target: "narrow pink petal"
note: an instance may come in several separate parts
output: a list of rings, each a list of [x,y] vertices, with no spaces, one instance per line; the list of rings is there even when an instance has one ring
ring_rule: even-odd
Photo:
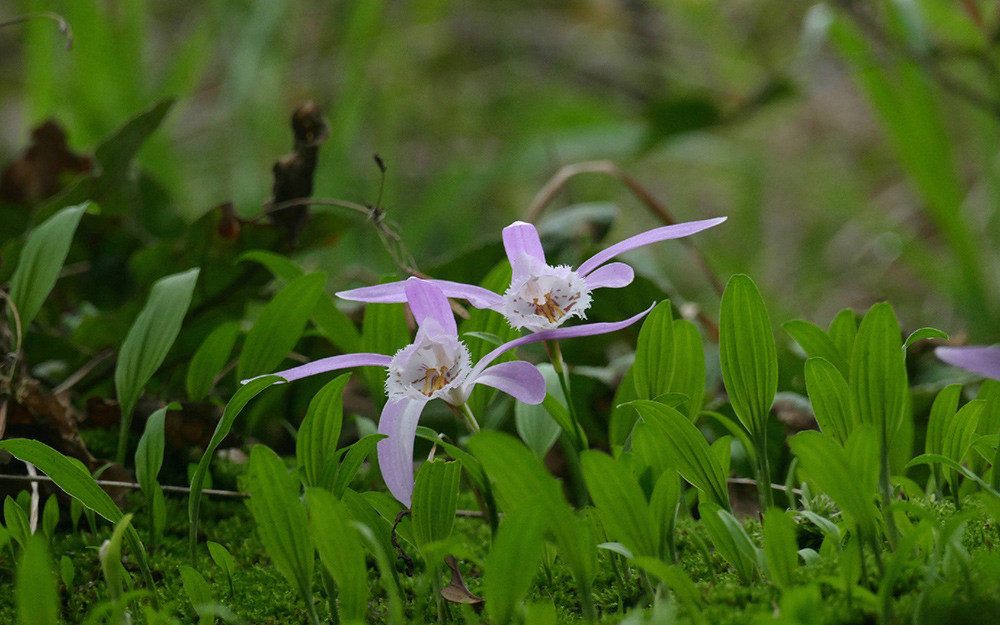
[[[713,227],[726,221],[726,217],[689,222],[662,227],[650,230],[626,239],[603,250],[581,264],[577,271],[582,276],[586,276],[612,258],[628,251],[656,242],[689,236],[706,229]]]
[[[473,306],[480,309],[500,307],[503,297],[487,289],[477,286],[444,280],[431,279],[426,281],[437,286],[448,298],[462,299],[467,300]],[[372,303],[398,303],[406,301],[405,288],[406,281],[401,281],[385,284],[342,291],[335,294],[339,297],[346,300]]]
[[[383,478],[390,492],[395,498],[406,506],[410,507],[414,484],[413,453],[415,434],[420,416],[427,402],[408,398],[389,401],[382,411],[379,423],[379,432],[388,436],[377,443],[377,456]]]
[[[971,346],[969,347],[939,347],[935,349],[935,355],[944,362],[990,378],[1000,380],[1000,348],[995,347]]]
[[[639,321],[653,309],[653,304],[644,311],[634,316],[619,322],[607,322],[583,324],[571,327],[563,327],[540,331],[517,338],[494,349],[481,359],[475,366],[467,379],[475,379],[498,357],[509,350],[528,344],[548,340],[555,340],[597,335],[614,332],[630,326]]]
[[[300,366],[270,374],[279,376],[288,382],[326,372],[351,368],[361,366],[373,366],[388,367],[392,357],[384,355],[371,353],[357,353],[353,354],[338,355],[310,362]],[[241,384],[245,384],[254,378],[241,381]]]
[[[618,262],[613,262],[602,266],[596,269],[584,278],[589,289],[603,288],[621,288],[630,284],[634,279],[634,271],[629,265]]]
[[[514,271],[514,281],[520,280],[519,269],[524,264],[517,261],[523,256],[527,256],[543,264],[546,262],[543,248],[537,231],[534,225],[520,221],[516,221],[503,229],[502,236],[507,257]]]
[[[506,393],[527,404],[539,404],[544,400],[546,392],[546,381],[535,365],[524,361],[513,361],[503,363],[486,368],[480,375],[472,380],[472,384],[483,384],[490,386]]]
[[[441,329],[448,334],[457,336],[457,326],[451,309],[445,295],[440,288],[427,281],[412,277],[405,282],[404,289],[404,294],[418,326],[422,326],[428,318],[437,322]]]

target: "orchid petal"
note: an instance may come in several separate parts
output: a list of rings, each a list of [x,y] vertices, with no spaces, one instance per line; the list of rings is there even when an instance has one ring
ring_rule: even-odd
[[[1000,348],[996,347],[972,346],[968,347],[937,347],[934,354],[944,362],[990,378],[1000,380]]]
[[[431,279],[426,281],[438,287],[446,297],[466,300],[473,306],[480,309],[500,307],[503,297],[487,289],[477,286],[444,280]],[[400,303],[406,301],[405,288],[406,281],[389,283],[337,292],[337,296],[346,300],[373,303]]]
[[[545,254],[537,231],[534,225],[520,221],[516,221],[503,229],[502,236],[505,250],[509,261],[514,271],[514,281],[519,280],[519,267],[523,267],[524,263],[517,262],[522,256],[526,256],[545,265]]]
[[[573,338],[596,335],[614,332],[630,326],[642,319],[653,309],[653,304],[644,311],[623,321],[582,324],[577,326],[556,328],[537,332],[523,336],[508,342],[492,350],[477,363],[470,374],[468,379],[477,379],[492,362],[503,353],[524,345],[541,341]]]
[[[498,364],[485,369],[477,378],[470,378],[466,384],[470,387],[475,384],[484,384],[504,392],[527,404],[539,404],[544,400],[546,392],[546,381],[535,365],[524,361],[513,361]]]
[[[604,288],[621,288],[630,284],[634,279],[634,270],[627,264],[618,262],[614,262],[602,266],[596,269],[584,278],[589,289]]]
[[[384,355],[371,353],[356,353],[329,357],[307,363],[303,365],[268,375],[276,375],[288,382],[326,372],[362,366],[371,366],[388,367],[392,357]],[[241,381],[241,384],[246,384],[254,378]]]
[[[457,336],[457,326],[452,312],[446,297],[440,288],[424,280],[416,278],[409,278],[404,284],[404,294],[418,326],[423,326],[427,319],[433,319],[445,333]]]
[[[725,222],[726,217],[712,219],[689,222],[656,228],[626,239],[599,252],[581,264],[577,271],[580,275],[585,277],[590,273],[614,257],[631,250],[660,241],[685,237]]]
[[[390,492],[395,498],[406,506],[410,506],[414,486],[413,453],[415,435],[418,422],[427,401],[406,398],[389,401],[381,413],[378,432],[388,437],[377,442],[377,455],[380,469],[384,480]]]

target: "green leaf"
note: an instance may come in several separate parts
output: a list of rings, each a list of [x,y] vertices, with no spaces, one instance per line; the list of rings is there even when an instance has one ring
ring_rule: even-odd
[[[14,593],[17,610],[17,625],[58,625],[59,621],[58,609],[60,605],[57,589],[57,584],[44,538],[35,535],[26,544],[17,570]]]
[[[856,524],[867,537],[875,537],[877,512],[874,503],[874,493],[853,467],[846,451],[829,436],[818,432],[803,432],[789,439],[789,444],[799,460],[802,469],[807,472],[810,478],[823,492],[827,494],[848,518]]]
[[[782,328],[797,342],[809,358],[823,358],[835,366],[842,376],[846,377],[849,373],[847,358],[838,348],[829,335],[816,325],[802,320],[793,320],[782,324]]]
[[[179,571],[183,588],[195,612],[199,617],[199,623],[213,622],[214,610],[211,609],[215,602],[210,586],[203,576],[195,569],[186,565],[179,565]]]
[[[542,556],[543,536],[546,526],[543,505],[524,507],[506,516],[501,523],[486,559],[483,583],[483,591],[490,622],[496,625],[504,625],[509,622],[518,603],[528,591],[535,576]]]
[[[144,432],[138,443],[135,458],[135,465],[136,479],[145,494],[151,497],[163,463],[165,443],[164,427],[167,410],[180,410],[180,404],[173,403],[155,411],[147,420]]]
[[[319,554],[321,562],[336,582],[341,622],[363,622],[366,616],[368,595],[367,572],[364,551],[361,546],[360,537],[351,522],[345,506],[328,492],[318,488],[307,488],[306,499],[308,508],[310,534]]]
[[[312,273],[296,279],[281,289],[263,309],[246,336],[237,367],[237,376],[241,380],[273,372],[294,348],[304,331],[311,312],[325,285],[326,277],[324,273]]]
[[[853,410],[851,393],[847,383],[838,368],[823,358],[816,357],[807,359],[804,370],[807,390],[817,422],[823,432],[830,434],[840,443],[844,443],[857,424],[857,419]]]
[[[365,436],[348,447],[343,459],[336,471],[332,489],[333,494],[338,497],[342,497],[364,462],[375,449],[378,442],[387,436],[383,434],[376,433]]]
[[[27,513],[17,502],[14,498],[8,495],[5,499],[3,508],[4,514],[4,522],[11,536],[22,548],[26,546],[32,534]]]
[[[124,515],[111,498],[96,482],[92,476],[68,458],[45,444],[38,441],[25,439],[10,439],[0,441],[0,450],[7,451],[20,460],[31,463],[40,471],[52,479],[57,486],[69,495],[110,522],[117,525],[122,521]],[[126,534],[130,547],[143,575],[149,590],[155,594],[155,589],[146,557],[146,551],[135,529],[129,524]]]
[[[661,580],[674,594],[678,603],[685,608],[693,622],[697,625],[708,625],[708,621],[703,614],[701,607],[702,601],[700,592],[682,568],[677,565],[670,565],[660,560],[647,557],[637,557],[635,561],[636,565],[642,568],[652,575]]]
[[[188,309],[199,273],[199,268],[161,278],[154,284],[145,306],[131,327],[120,351],[115,373],[115,384],[122,414],[121,430],[117,454],[118,464],[124,464],[127,440],[133,410],[143,388],[165,359],[179,332]]]
[[[98,552],[102,571],[106,580],[114,607],[111,622],[127,622],[124,617],[126,606],[122,596],[123,592],[123,582],[128,579],[128,573],[124,568],[122,562],[122,541],[127,532],[135,530],[131,523],[133,515],[127,514],[116,524],[111,537],[102,544]]]
[[[973,400],[962,407],[946,425],[941,454],[960,464],[964,462],[976,435],[976,430],[980,419],[986,406],[986,400]]]
[[[437,459],[422,464],[416,476],[411,509],[414,535],[419,547],[445,539],[451,535],[457,506],[461,473],[461,463]]]
[[[299,490],[296,479],[290,474],[281,458],[269,448],[263,445],[255,445],[251,450],[249,465],[249,476],[250,508],[257,526],[257,530],[265,549],[277,568],[296,589],[307,606],[312,606],[312,584],[315,556],[308,529],[308,519],[304,508],[298,496]]]
[[[31,231],[22,249],[16,269],[11,277],[10,298],[17,310],[22,333],[26,332],[55,284],[69,251],[72,239],[80,219],[90,206],[89,202],[61,210]]]
[[[724,383],[734,410],[755,441],[765,436],[767,418],[776,393],[778,373],[776,349],[770,322],[765,305],[756,286],[748,276],[740,274],[731,278],[724,292],[720,308],[720,359]]]
[[[344,353],[352,353],[361,351],[359,332],[351,321],[336,305],[331,295],[325,291],[320,296],[312,312],[312,320],[319,332]],[[238,258],[238,262],[248,260],[262,264],[279,280],[288,283],[304,275],[304,271],[296,264],[284,256],[263,250],[254,250],[245,253]]]
[[[755,580],[757,576],[757,556],[756,549],[743,527],[730,513],[712,502],[704,502],[699,505],[701,520],[705,527],[713,544],[723,558],[732,565],[743,583],[748,584]]]
[[[610,539],[621,542],[636,555],[660,557],[660,543],[656,526],[641,488],[629,469],[602,452],[594,450],[586,450],[580,456],[581,466],[588,490],[599,512]]]
[[[853,347],[857,332],[857,321],[854,311],[850,309],[844,309],[837,314],[831,322],[828,330],[828,334],[836,346],[842,358],[849,363],[853,351]],[[849,372],[845,374],[845,378],[849,378]]]
[[[43,533],[49,541],[53,540],[55,536],[55,531],[58,524],[60,515],[58,501],[55,495],[51,495],[47,498],[43,509],[42,518],[42,525]]]
[[[932,339],[948,340],[949,336],[947,333],[937,329],[929,327],[921,328],[911,333],[903,344],[903,350],[906,351],[910,346],[918,341]]]
[[[563,430],[560,424],[550,414],[544,404],[531,405],[516,401],[514,408],[516,430],[521,438],[540,458],[544,458],[558,439]],[[558,375],[551,364],[544,363],[537,366],[542,374],[551,397],[562,405],[566,405],[565,397],[558,379]]]
[[[957,411],[962,392],[962,384],[953,384],[947,386],[938,393],[932,405],[928,420],[925,442],[925,452],[933,454],[943,454],[945,447],[945,437],[949,422],[953,420]]]
[[[71,558],[65,555],[63,555],[60,560],[60,565],[59,570],[60,580],[69,592],[73,587],[75,576],[75,567]]]
[[[207,336],[193,356],[188,367],[185,381],[187,394],[190,400],[195,401],[203,400],[207,396],[214,386],[217,378],[227,363],[240,333],[239,323],[230,321],[220,324]]]
[[[856,338],[851,360],[850,383],[853,405],[861,423],[871,424],[875,427],[881,447],[888,446],[890,440],[899,427],[903,418],[907,400],[908,386],[900,329],[894,312],[888,303],[880,303],[871,307],[863,319]]]
[[[794,573],[798,565],[798,550],[794,523],[784,511],[777,508],[771,508],[765,512],[763,520],[763,533],[764,549],[767,565],[768,573],[773,583],[783,591],[790,589],[793,585]]]
[[[302,471],[302,479],[305,486],[319,486],[328,489],[332,488],[336,470],[336,452],[343,421],[343,411],[342,400],[343,390],[350,378],[350,374],[343,374],[327,383],[311,400],[305,416],[300,426],[296,440],[296,455],[298,464]]]
[[[266,376],[252,380],[239,388],[227,405],[219,422],[191,478],[191,491],[189,497],[189,554],[192,565],[197,566],[197,554],[196,549],[201,497],[210,464],[216,450],[229,433],[236,418],[247,404],[252,399],[265,389],[282,379],[276,376]]]
[[[211,557],[213,561],[223,572],[226,577],[230,591],[230,596],[235,595],[234,583],[235,569],[235,560],[229,551],[221,544],[210,541],[208,541],[207,546]]]
[[[674,409],[656,402],[645,400],[640,400],[629,404],[635,407],[643,421],[651,426],[654,433],[658,435],[659,444],[666,454],[672,458],[672,463],[683,478],[700,490],[710,500],[728,510],[730,506],[725,472],[700,431],[689,420]]]
[[[685,397],[683,412],[693,419],[700,409],[704,393],[705,375],[704,352],[700,334],[696,326],[685,320],[673,320],[670,301],[662,301],[646,318],[640,331],[636,349],[636,359],[631,371],[635,389],[635,397],[641,399],[654,399],[669,393],[678,393]]]

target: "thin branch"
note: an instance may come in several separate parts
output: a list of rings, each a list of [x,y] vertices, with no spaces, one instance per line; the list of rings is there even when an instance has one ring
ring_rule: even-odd
[[[115,354],[114,350],[110,348],[106,348],[100,352],[79,369],[68,377],[52,391],[52,395],[58,395],[69,390],[105,361],[113,357]]]
[[[0,475],[0,481],[44,483],[53,483],[52,479],[47,476],[41,475],[35,477],[28,475]],[[225,498],[242,499],[249,498],[249,494],[236,491],[209,489],[204,489],[201,494]],[[141,490],[141,486],[137,483],[131,482],[104,480],[94,480],[99,486],[111,488],[119,488],[133,490]],[[192,490],[187,487],[167,485],[162,485],[161,489],[165,492],[187,494]]]
[[[38,13],[21,16],[0,21],[0,28],[19,24],[36,19],[47,19],[55,21],[58,24],[60,32],[66,38],[66,50],[71,51],[73,42],[73,34],[72,29],[67,20],[57,13],[49,12]]]

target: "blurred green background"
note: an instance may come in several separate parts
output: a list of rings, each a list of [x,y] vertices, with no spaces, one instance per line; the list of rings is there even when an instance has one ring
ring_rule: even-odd
[[[997,306],[999,68],[996,62],[998,17],[995,3],[975,0],[895,0],[873,3],[679,0],[478,1],[462,0],[332,2],[309,0],[166,1],[16,0],[0,5],[1,17],[52,10],[66,17],[76,36],[69,52],[55,24],[44,19],[0,30],[0,163],[12,162],[27,144],[32,126],[52,117],[65,127],[71,148],[85,153],[129,119],[168,95],[179,99],[163,126],[142,149],[138,162],[161,191],[155,208],[192,221],[229,199],[243,216],[257,215],[270,192],[272,163],[292,148],[288,119],[296,106],[309,98],[323,106],[332,130],[321,151],[314,195],[372,204],[379,195],[380,175],[371,158],[377,151],[389,167],[382,202],[422,269],[428,269],[484,242],[497,240],[500,228],[523,215],[533,197],[562,165],[609,158],[636,178],[681,221],[728,214],[730,221],[696,240],[719,276],[746,271],[762,286],[776,323],[795,316],[826,324],[838,309],[890,299],[908,329],[930,324],[983,342],[1000,339]],[[609,242],[661,223],[613,177],[590,174],[572,179],[548,209],[601,201],[618,207]],[[393,268],[372,229],[361,225],[306,261],[329,271],[334,289]],[[662,244],[630,256],[641,272],[702,304],[714,317],[717,299],[683,245]]]

